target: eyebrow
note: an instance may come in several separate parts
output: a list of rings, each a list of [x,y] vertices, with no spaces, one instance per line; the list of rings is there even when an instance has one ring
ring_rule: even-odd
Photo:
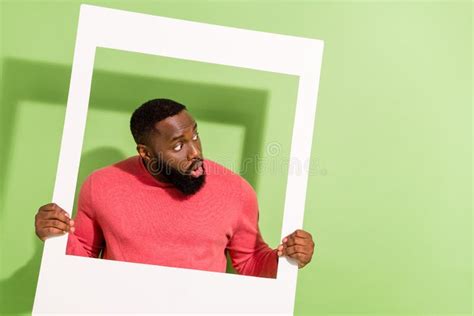
[[[176,136],[171,139],[170,141],[173,142],[176,140],[177,140],[183,137],[184,135],[182,134],[177,136]],[[194,132],[197,128],[197,122],[195,122],[193,129]]]

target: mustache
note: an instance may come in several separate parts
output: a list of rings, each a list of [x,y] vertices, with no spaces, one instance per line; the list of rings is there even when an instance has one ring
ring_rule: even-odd
[[[191,163],[185,165],[185,161],[180,162],[177,167],[171,167],[170,163],[163,160],[158,157],[155,157],[146,162],[145,162],[147,170],[154,175],[161,173],[165,173],[163,174],[168,175],[174,171],[178,172],[179,168],[181,167],[185,174],[190,173],[199,165],[204,168],[204,158],[198,158],[194,159]]]
[[[201,158],[197,158],[196,160],[191,163],[190,167],[187,168],[187,172],[188,170],[189,172],[195,169],[196,166],[200,164],[201,166],[203,162],[203,159]]]

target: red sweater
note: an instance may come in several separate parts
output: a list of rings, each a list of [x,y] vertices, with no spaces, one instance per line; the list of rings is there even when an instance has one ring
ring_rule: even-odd
[[[276,277],[278,258],[276,250],[269,248],[262,238],[258,226],[258,206],[255,191],[243,178],[222,166],[209,160],[203,161],[207,175],[205,184],[196,194],[188,196],[184,195],[170,184],[158,181],[146,170],[139,156],[134,156],[92,173],[85,181],[80,191],[77,214],[75,218],[75,232],[69,234],[66,253],[70,255],[88,256],[98,258],[102,250],[102,258],[106,259],[221,272],[226,272],[226,249],[228,250],[234,267],[240,274],[265,277]]]

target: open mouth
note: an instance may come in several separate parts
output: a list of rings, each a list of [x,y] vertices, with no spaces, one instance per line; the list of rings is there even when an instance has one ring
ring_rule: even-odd
[[[203,165],[202,161],[197,161],[190,169],[189,174],[190,176],[195,178],[200,177],[203,173]]]

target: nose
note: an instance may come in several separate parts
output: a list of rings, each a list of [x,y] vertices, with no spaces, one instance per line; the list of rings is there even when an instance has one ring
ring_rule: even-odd
[[[188,153],[188,157],[187,157],[189,161],[191,161],[197,158],[200,158],[200,154],[201,154],[199,149],[197,145],[198,144],[195,144],[191,143],[190,146]]]

